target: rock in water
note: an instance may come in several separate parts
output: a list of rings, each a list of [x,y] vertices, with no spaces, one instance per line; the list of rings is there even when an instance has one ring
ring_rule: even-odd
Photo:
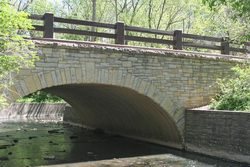
[[[68,138],[73,139],[78,138],[78,136],[71,136]]]
[[[0,160],[9,160],[8,157],[0,157]]]
[[[7,149],[7,147],[5,146],[0,146],[0,149]]]
[[[48,156],[43,158],[45,159],[43,160],[55,160],[56,157],[54,156]]]
[[[16,143],[18,142],[18,139],[14,139],[13,142]]]

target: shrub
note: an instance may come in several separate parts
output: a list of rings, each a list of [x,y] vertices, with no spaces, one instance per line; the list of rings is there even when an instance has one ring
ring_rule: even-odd
[[[231,68],[234,72],[235,76],[235,78],[227,78],[218,80],[218,85],[220,89],[220,93],[215,97],[217,98],[212,99],[211,103],[211,107],[212,109],[225,110],[231,110],[246,111],[250,111],[250,62],[246,61],[241,65],[236,65],[238,66]]]

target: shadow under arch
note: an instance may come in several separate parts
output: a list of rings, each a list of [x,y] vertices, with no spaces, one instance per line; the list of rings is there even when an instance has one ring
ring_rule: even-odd
[[[181,148],[182,139],[175,124],[162,108],[149,98],[129,88],[100,84],[69,84],[71,85],[54,86],[56,87],[47,88],[42,90],[60,97],[67,101],[77,112],[80,119],[84,125],[92,129],[97,128],[101,128],[106,132],[110,133],[146,141],[173,147]]]
[[[36,73],[21,80],[11,87],[11,92],[7,93],[12,101],[16,100],[28,94],[40,90],[48,92],[58,96],[64,99],[79,113],[81,119],[85,125],[91,128],[100,128],[107,132],[154,143],[182,149],[184,140],[182,126],[180,123],[184,116],[183,111],[178,111],[169,97],[157,89],[154,85],[128,73],[123,73],[122,71],[116,70],[90,69],[85,75],[80,72],[87,69],[82,68],[73,68],[69,69],[62,69],[44,73],[45,72]]]

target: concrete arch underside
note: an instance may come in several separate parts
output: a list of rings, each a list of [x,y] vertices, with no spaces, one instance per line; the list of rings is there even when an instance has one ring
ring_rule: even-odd
[[[45,89],[44,91],[54,94],[66,100],[77,112],[84,125],[91,128],[100,128],[107,132],[114,134],[118,134],[129,137],[147,141],[180,148],[181,138],[175,124],[162,108],[147,97],[140,94],[130,89],[122,87],[93,84],[76,84],[74,85],[66,85],[53,87]]]
[[[173,102],[168,97],[166,94],[161,92],[155,87],[152,84],[142,80],[130,74],[124,74],[120,71],[110,70],[93,70],[91,77],[78,72],[84,70],[73,68],[69,70],[65,69],[44,73],[38,73],[23,79],[11,87],[11,91],[7,93],[12,102],[28,94],[41,90],[52,93],[62,98],[70,104],[76,111],[78,113],[83,125],[93,129],[96,128],[100,128],[107,132],[146,141],[177,148],[183,148],[184,139],[183,136],[183,125],[182,121],[184,116],[184,112],[175,107]]]

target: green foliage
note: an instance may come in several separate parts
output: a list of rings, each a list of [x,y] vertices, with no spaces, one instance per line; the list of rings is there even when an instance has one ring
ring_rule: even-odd
[[[4,92],[12,82],[13,77],[13,73],[18,72],[20,68],[32,66],[34,61],[37,57],[35,56],[35,52],[33,51],[34,45],[32,41],[26,40],[24,39],[25,35],[21,35],[25,30],[32,29],[31,21],[28,18],[28,14],[24,12],[17,12],[14,8],[10,6],[6,0],[1,0],[0,3],[0,93],[1,91],[0,98],[0,107],[6,103],[6,96]],[[17,30],[21,29],[22,31]]]
[[[247,62],[240,66],[241,65],[239,65],[231,69],[233,70],[236,77],[237,78],[228,78],[219,80],[218,83],[220,89],[220,93],[216,98],[212,100],[211,107],[212,109],[225,110],[231,110],[246,111],[250,111],[250,62]]]
[[[225,10],[225,11],[230,18],[232,19],[231,21],[232,23],[236,23],[242,26],[245,22],[245,30],[237,33],[242,34],[240,33],[244,32],[244,35],[240,35],[240,39],[242,41],[249,41],[250,39],[250,29],[249,25],[250,19],[250,1],[248,0],[202,0],[205,5],[206,3],[213,12],[219,12],[223,7]],[[235,29],[234,32],[237,32],[237,29]],[[224,22],[223,20],[222,23]]]
[[[28,14],[24,12],[18,12],[12,8],[9,4],[8,6],[7,2],[4,0],[0,2],[0,34],[1,38],[0,43],[0,60],[1,64],[0,69],[0,75],[7,72],[12,71],[10,70],[18,71],[18,69],[24,66],[29,66],[33,64],[33,60],[37,57],[35,57],[35,52],[31,51],[31,49],[35,47],[34,46],[32,42],[24,39],[25,35],[20,35],[18,29],[25,30],[32,29],[31,21],[28,19]]]
[[[40,91],[33,93],[23,97],[23,98],[16,101],[16,103],[62,103],[66,102],[62,99],[56,96],[46,92]]]
[[[212,10],[216,10],[220,5],[229,5],[231,8],[232,15],[234,18],[243,17],[250,17],[250,1],[248,0],[203,0],[203,3],[208,4],[209,6]]]
[[[249,21],[249,17],[241,17],[237,19],[233,19],[234,12],[231,11],[232,7],[229,2],[237,0],[224,1],[228,3],[216,3],[224,0],[162,0],[97,0],[96,5],[96,22],[115,23],[117,17],[119,21],[123,21],[127,26],[134,26],[171,31],[177,29],[181,29],[184,33],[220,37],[225,37],[229,36],[231,40],[236,40],[240,39],[245,40],[250,40]],[[26,6],[21,8],[30,13],[39,14],[44,14],[44,12],[53,12],[56,16],[61,17],[71,18],[85,20],[92,20],[92,0],[71,0],[51,1],[47,0],[33,1],[28,1],[31,3],[26,3],[21,0],[13,0],[14,4],[19,8],[19,6]],[[91,30],[100,32],[113,33],[112,30],[104,28],[97,28],[93,29],[88,26],[69,25],[69,24],[56,23],[55,26],[62,28],[67,28],[91,31]],[[55,38],[64,38],[68,39],[89,41],[93,38],[78,35],[62,34],[57,33]],[[125,44],[133,45],[157,47],[166,47],[166,45],[151,44],[134,42],[129,41]],[[133,32],[127,32],[127,35],[135,35],[143,37],[152,37],[152,34]],[[95,38],[93,40],[97,42],[113,43],[113,40],[109,39],[101,39]],[[203,2],[211,2],[211,5],[217,5],[215,10],[210,10],[209,6],[204,4]],[[172,39],[167,36],[159,35],[153,37],[160,39]],[[241,0],[242,4],[246,4],[244,9],[250,1],[246,0]],[[37,32],[32,32],[31,35],[38,36]],[[217,43],[211,43],[214,44],[221,45]],[[190,50],[194,50],[193,48],[189,48]]]

